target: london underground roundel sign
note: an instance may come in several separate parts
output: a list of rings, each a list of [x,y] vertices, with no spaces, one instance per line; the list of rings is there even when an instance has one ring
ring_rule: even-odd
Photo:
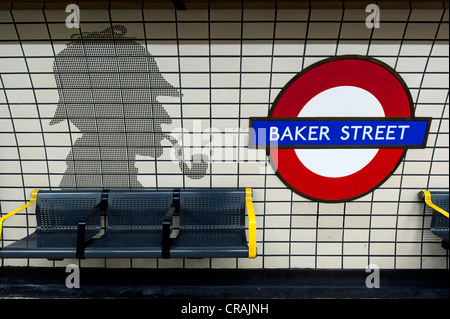
[[[294,77],[281,91],[274,102],[268,116],[264,118],[250,118],[250,148],[266,148],[276,172],[280,179],[295,192],[310,199],[327,202],[339,202],[348,201],[365,195],[379,186],[391,176],[401,162],[408,148],[425,148],[431,118],[416,118],[410,93],[404,81],[392,68],[380,61],[368,57],[351,55],[329,58],[308,67]]]

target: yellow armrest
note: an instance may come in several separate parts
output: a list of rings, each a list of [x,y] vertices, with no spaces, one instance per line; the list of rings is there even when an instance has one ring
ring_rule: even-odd
[[[249,258],[255,258],[257,253],[256,242],[256,221],[254,209],[252,201],[252,189],[250,188],[246,188],[246,205],[249,224]]]
[[[422,192],[424,196],[424,200],[426,204],[446,217],[449,218],[449,213],[434,204],[431,199],[431,193],[428,191],[422,191]]]
[[[37,195],[39,191],[40,190],[33,190],[31,193],[30,200],[28,203],[9,213],[3,217],[0,218],[0,237],[1,239],[2,232],[3,222],[7,219],[11,217],[21,211],[29,207],[35,203],[37,199]]]

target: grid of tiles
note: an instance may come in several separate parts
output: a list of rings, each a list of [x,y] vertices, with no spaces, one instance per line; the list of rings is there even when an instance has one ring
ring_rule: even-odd
[[[108,10],[81,10],[81,29],[67,29],[65,10],[0,10],[0,200],[3,214],[23,204],[32,189],[117,187],[253,187],[258,229],[257,234],[259,256],[255,259],[93,260],[54,262],[43,260],[2,260],[2,265],[53,266],[76,262],[86,267],[315,268],[364,268],[369,264],[376,264],[381,268],[448,268],[448,253],[440,247],[440,240],[429,232],[431,213],[416,196],[421,189],[448,190],[449,161],[448,9],[382,9],[380,29],[368,29],[365,24],[367,14],[364,9],[261,9],[195,10],[179,11],[164,9]],[[265,116],[279,91],[296,73],[315,62],[328,57],[343,54],[369,55],[386,63],[399,72],[410,88],[417,116],[433,117],[427,148],[408,151],[405,159],[394,174],[377,190],[352,202],[337,204],[314,203],[299,196],[287,189],[275,175],[263,151],[248,149],[248,117]],[[3,246],[32,232],[36,223],[32,208],[5,222]],[[86,66],[79,70],[79,77],[64,77],[67,71],[74,72],[70,59]],[[107,64],[110,72],[97,67]],[[129,61],[143,60],[133,66]],[[150,84],[152,93],[145,95]],[[149,69],[156,77],[148,77]]]

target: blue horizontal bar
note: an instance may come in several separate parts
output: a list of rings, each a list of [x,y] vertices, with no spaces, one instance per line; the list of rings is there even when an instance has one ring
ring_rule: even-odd
[[[391,147],[397,146],[402,147],[424,146],[428,132],[429,126],[429,119],[412,119],[392,120],[392,118],[381,120],[360,119],[356,120],[342,120],[338,119],[334,120],[315,120],[305,120],[301,118],[279,119],[252,119],[252,131],[251,146],[255,147],[268,146],[277,147],[275,146],[299,148],[304,147],[316,147],[320,146],[331,147],[359,146],[364,147],[384,146]]]

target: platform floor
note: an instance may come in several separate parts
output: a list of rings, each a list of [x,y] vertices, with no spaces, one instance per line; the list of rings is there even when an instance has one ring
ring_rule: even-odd
[[[449,270],[380,270],[380,288],[367,288],[365,283],[368,275],[364,270],[232,270],[186,269],[114,269],[80,268],[80,288],[66,288],[66,279],[68,275],[65,268],[1,267],[0,272],[0,298],[99,298],[194,299],[302,299],[330,298],[335,299],[370,299],[374,298],[397,299],[449,299]]]

